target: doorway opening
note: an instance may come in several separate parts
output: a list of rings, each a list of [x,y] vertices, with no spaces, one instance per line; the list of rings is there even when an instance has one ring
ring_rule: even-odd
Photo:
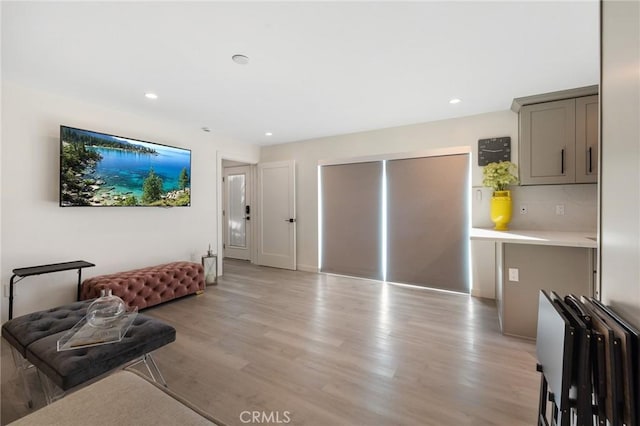
[[[223,232],[223,260],[226,258],[242,260],[252,260],[253,234],[252,217],[253,195],[252,168],[250,164],[229,160],[222,160],[223,174],[222,190],[223,200],[222,218]]]
[[[338,161],[320,161],[318,169],[318,269],[323,272],[467,293],[471,291],[469,230],[470,226],[469,190],[470,186],[470,155],[468,146],[376,157],[372,156]]]
[[[255,159],[241,158],[218,151],[217,156],[217,238],[218,276],[224,275],[224,258],[243,259],[259,265],[296,270],[296,227],[295,202],[295,160],[257,163]]]
[[[255,215],[254,206],[255,202],[256,172],[257,159],[251,157],[218,151],[216,158],[217,169],[216,176],[216,220],[217,224],[216,247],[216,253],[218,257],[217,268],[218,276],[222,276],[224,272],[224,259],[230,255],[234,258],[240,258],[255,263],[256,259],[256,227],[251,225]],[[233,210],[231,215],[233,223],[228,222],[229,210]],[[236,189],[244,188],[242,196]],[[238,173],[241,167],[246,169],[243,173]],[[229,203],[228,195],[235,196]],[[229,190],[229,181],[230,181],[233,189]],[[248,205],[250,213],[245,213]],[[230,225],[234,232],[229,232]],[[230,237],[234,240],[229,244]]]

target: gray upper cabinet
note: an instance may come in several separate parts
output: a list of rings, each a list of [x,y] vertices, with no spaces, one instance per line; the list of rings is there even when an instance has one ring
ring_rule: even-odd
[[[522,185],[564,184],[581,183],[596,183],[598,174],[598,98],[596,85],[583,88],[515,99],[511,109],[519,113],[519,157],[520,181]]]
[[[543,184],[565,184],[575,182],[575,124],[576,120],[574,99],[522,106],[520,113],[520,180],[522,185]]]
[[[576,183],[596,183],[598,174],[598,95],[593,96],[576,98]]]

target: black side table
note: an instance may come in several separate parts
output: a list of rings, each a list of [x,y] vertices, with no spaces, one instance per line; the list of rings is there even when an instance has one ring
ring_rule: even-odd
[[[11,320],[13,315],[13,302],[14,284],[26,277],[56,272],[78,269],[77,300],[80,300],[81,280],[81,272],[83,268],[91,267],[95,266],[95,264],[80,260],[76,261],[59,263],[14,269],[13,274],[10,280],[9,305],[9,312],[8,319]],[[14,281],[16,277],[20,278],[16,281]]]

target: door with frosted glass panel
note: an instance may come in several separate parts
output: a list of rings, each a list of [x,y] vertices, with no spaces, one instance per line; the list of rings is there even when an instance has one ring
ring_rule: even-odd
[[[224,197],[225,207],[223,212],[224,218],[225,241],[224,256],[230,258],[246,260],[250,260],[251,234],[251,207],[249,202],[250,198],[250,166],[241,166],[239,167],[230,167],[224,169]]]

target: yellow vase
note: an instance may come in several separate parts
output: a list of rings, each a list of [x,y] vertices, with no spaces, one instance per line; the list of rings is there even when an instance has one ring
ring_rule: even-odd
[[[512,203],[510,191],[495,191],[491,201],[491,206],[490,211],[491,219],[495,224],[495,230],[503,231],[508,230],[507,226],[511,219],[512,213]]]

